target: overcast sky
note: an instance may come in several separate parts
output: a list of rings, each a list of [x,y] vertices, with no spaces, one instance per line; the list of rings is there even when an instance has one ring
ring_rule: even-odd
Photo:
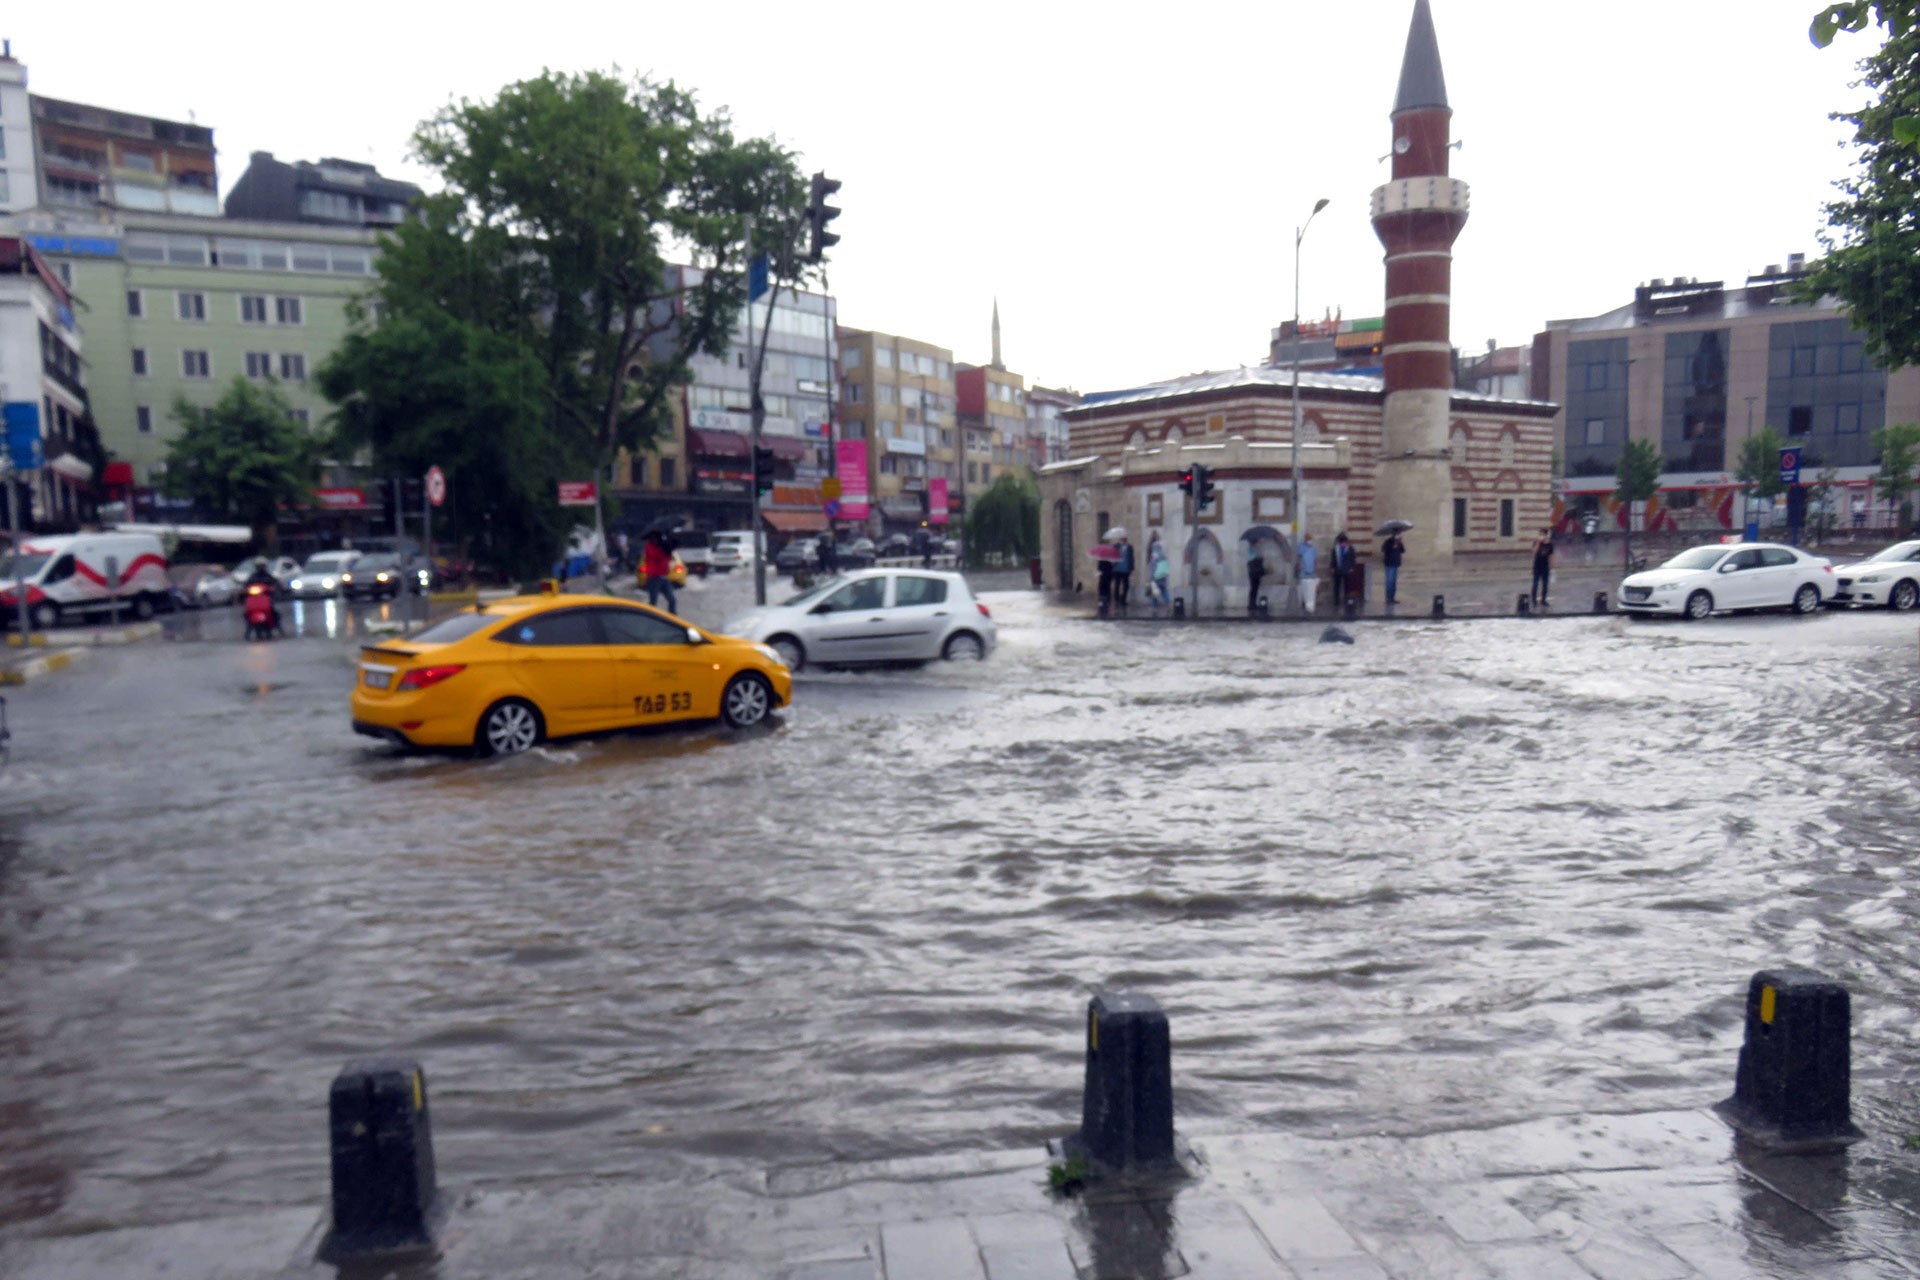
[[[772,134],[844,184],[830,282],[844,323],[929,340],[976,364],[989,358],[991,304],[999,298],[1006,366],[1037,383],[1096,391],[1262,360],[1271,328],[1292,314],[1294,229],[1320,196],[1332,201],[1306,234],[1301,267],[1302,313],[1380,314],[1382,254],[1366,217],[1371,190],[1388,178],[1389,120],[1413,0],[1057,4],[1051,0],[957,5],[700,3],[339,3],[321,8],[220,2],[161,7],[117,0],[82,17],[57,5],[14,6],[0,23],[39,94],[211,125],[226,190],[257,148],[286,159],[353,158],[430,185],[406,153],[413,126],[453,98],[481,98],[543,69],[620,69],[676,81],[732,112],[742,133]],[[1472,185],[1472,216],[1455,248],[1453,342],[1469,350],[1525,342],[1549,319],[1591,315],[1628,302],[1634,286],[1658,275],[1737,281],[1797,251],[1816,255],[1821,203],[1847,167],[1846,130],[1826,117],[1862,99],[1849,82],[1878,37],[1853,36],[1822,52],[1805,38],[1815,0],[1615,0],[1606,6],[1496,0],[1431,0],[1454,117],[1454,175]]]

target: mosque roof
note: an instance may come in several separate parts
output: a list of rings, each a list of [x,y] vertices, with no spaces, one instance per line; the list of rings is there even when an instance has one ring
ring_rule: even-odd
[[[1205,372],[1114,393],[1090,393],[1080,406],[1065,411],[1065,416],[1087,416],[1094,412],[1184,398],[1203,393],[1272,388],[1291,392],[1294,372],[1289,366],[1260,365]],[[1381,375],[1302,370],[1299,384],[1303,395],[1316,392],[1345,393],[1376,397],[1384,395],[1384,379]],[[1483,395],[1463,389],[1453,391],[1453,400],[1477,403],[1557,407],[1543,401]]]

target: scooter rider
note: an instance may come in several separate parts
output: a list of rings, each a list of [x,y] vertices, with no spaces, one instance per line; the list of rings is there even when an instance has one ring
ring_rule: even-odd
[[[282,621],[276,603],[272,603],[279,586],[278,580],[271,574],[265,557],[257,557],[254,562],[254,571],[247,579],[245,585],[246,593],[251,594],[257,586],[264,591],[270,603],[270,629],[276,633],[281,630]]]

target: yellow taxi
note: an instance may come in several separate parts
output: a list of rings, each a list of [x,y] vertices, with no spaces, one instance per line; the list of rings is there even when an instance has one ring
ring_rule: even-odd
[[[719,719],[735,729],[757,725],[791,700],[791,676],[775,652],[765,645],[702,630],[670,614],[612,596],[545,594],[481,602],[413,633],[364,647],[351,703],[354,731],[409,746],[472,747],[484,755],[523,752],[545,739],[677,721]]]

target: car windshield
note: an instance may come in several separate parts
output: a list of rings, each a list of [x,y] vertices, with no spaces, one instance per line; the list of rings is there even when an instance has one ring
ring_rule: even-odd
[[[1699,547],[1683,552],[1664,563],[1661,567],[1666,569],[1681,570],[1704,570],[1713,568],[1726,553],[1726,549],[1721,547]]]
[[[1920,552],[1920,541],[1906,541],[1887,548],[1868,558],[1868,562],[1883,562],[1904,561],[1914,558],[1916,552]]]
[[[351,553],[335,552],[317,553],[308,559],[303,570],[309,573],[321,573],[338,572],[351,558]]]
[[[40,570],[51,558],[51,553],[38,553],[27,552],[19,554],[11,554],[0,558],[0,578],[15,580],[30,578]]]
[[[790,606],[808,603],[817,599],[849,581],[845,575],[835,575],[820,582],[809,589],[793,596],[781,603],[786,606]]]
[[[375,572],[394,569],[399,567],[398,558],[390,555],[377,555],[367,557],[356,562],[353,566],[355,571],[364,572]]]

